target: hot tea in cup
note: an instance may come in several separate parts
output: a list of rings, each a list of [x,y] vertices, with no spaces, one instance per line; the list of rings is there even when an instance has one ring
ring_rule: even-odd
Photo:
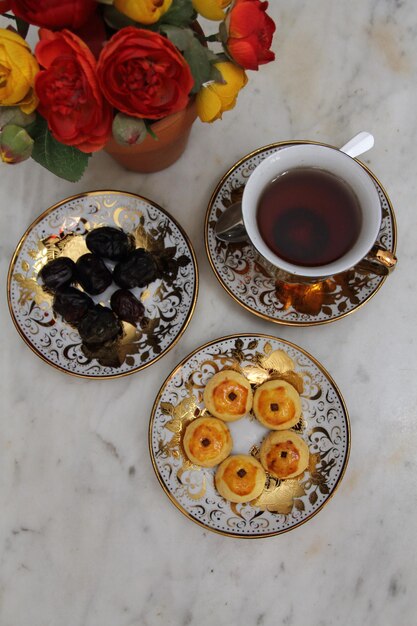
[[[299,143],[278,150],[262,161],[251,174],[245,187],[242,200],[242,215],[245,231],[261,263],[278,278],[290,282],[315,282],[348,270],[368,258],[378,237],[382,216],[379,195],[371,177],[361,165],[347,154],[334,148],[318,144]],[[374,263],[386,265],[378,256]]]
[[[321,168],[295,168],[278,176],[265,187],[259,199],[257,209],[257,223],[261,237],[273,253],[282,259],[292,264],[309,267],[322,266],[338,260],[352,248],[360,233],[362,222],[362,214],[358,199],[352,189],[342,180]]]

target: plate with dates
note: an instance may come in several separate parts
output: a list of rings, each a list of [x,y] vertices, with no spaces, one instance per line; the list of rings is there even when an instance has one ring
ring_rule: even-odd
[[[378,276],[358,267],[316,283],[307,285],[286,283],[275,279],[256,261],[253,249],[249,242],[227,243],[218,240],[215,236],[214,227],[221,214],[232,204],[241,200],[246,182],[257,165],[265,158],[284,147],[298,143],[317,143],[305,141],[290,141],[276,143],[260,148],[242,158],[223,176],[213,193],[208,206],[205,223],[205,241],[208,258],[217,279],[229,295],[242,306],[259,317],[278,324],[298,326],[312,326],[336,321],[357,310],[378,292],[386,280],[386,276]],[[371,177],[378,191],[382,210],[382,220],[377,242],[391,252],[395,254],[397,237],[395,216],[390,199],[381,184],[371,171],[362,163],[358,161]]]
[[[154,403],[149,426],[149,445],[151,458],[156,475],[163,489],[175,506],[190,519],[205,528],[224,535],[245,538],[260,538],[284,533],[301,525],[318,513],[333,495],[345,473],[350,451],[350,426],[348,412],[341,393],[330,375],[316,359],[296,345],[269,335],[246,334],[227,336],[203,345],[185,358],[171,373],[163,384]],[[280,480],[268,474],[263,492],[252,502],[241,504],[229,502],[219,495],[214,484],[215,468],[206,468],[193,464],[187,457],[183,444],[185,430],[193,420],[208,414],[203,402],[203,391],[209,379],[223,369],[232,369],[244,375],[249,381],[253,389],[270,379],[277,378],[284,379],[295,387],[301,396],[302,411],[300,420],[293,428],[307,443],[309,451],[309,465],[303,473],[291,479]],[[259,459],[260,444],[269,431],[250,413],[243,418],[228,424],[233,440],[232,454],[250,454]]]
[[[175,345],[187,327],[194,311],[198,289],[198,269],[192,245],[182,227],[162,208],[150,200],[131,193],[115,191],[94,191],[67,198],[48,209],[37,218],[22,237],[12,257],[8,275],[8,301],[10,313],[16,328],[27,345],[43,360],[63,372],[90,379],[115,378],[133,373],[151,365]],[[169,254],[170,262],[175,271],[153,280],[146,288],[131,290],[144,305],[145,315],[138,325],[122,322],[122,335],[112,345],[96,351],[86,350],[76,329],[65,322],[52,308],[53,296],[44,289],[38,277],[40,270],[49,261],[65,255],[75,261],[88,251],[85,241],[86,233],[99,226],[113,226],[133,235],[136,248],[143,248],[155,254]],[[110,297],[117,288],[113,282],[102,294],[93,297],[94,303],[109,307]]]

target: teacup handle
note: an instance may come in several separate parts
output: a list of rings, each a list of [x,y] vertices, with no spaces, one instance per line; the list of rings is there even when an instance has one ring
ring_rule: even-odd
[[[339,150],[347,154],[353,158],[357,157],[371,149],[374,145],[374,138],[372,134],[366,131],[362,131],[353,137],[345,144]]]
[[[397,258],[393,253],[379,244],[375,244],[366,257],[355,266],[355,269],[361,272],[372,273],[379,276],[386,276],[393,271],[396,266]]]

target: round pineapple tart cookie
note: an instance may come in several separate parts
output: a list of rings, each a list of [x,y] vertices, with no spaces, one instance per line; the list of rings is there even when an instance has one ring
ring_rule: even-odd
[[[308,467],[309,459],[309,450],[307,445],[301,437],[292,431],[275,431],[266,436],[261,446],[260,453],[260,459],[262,465],[268,473],[275,477],[282,479],[292,478],[299,475]]]
[[[260,495],[265,487],[266,475],[264,470],[260,463],[253,457],[249,455],[236,455],[229,457],[221,463],[217,470],[215,477],[215,485],[219,494],[229,501],[236,503],[248,502],[254,499]]]
[[[214,375],[208,382],[204,390],[203,397],[205,405],[209,412],[213,415],[225,421],[234,421],[239,419],[246,415],[250,410],[252,406],[253,395],[249,381],[241,374],[232,370],[224,370]]]
[[[212,417],[200,417],[191,422],[186,429],[183,441],[183,445],[187,456],[191,462],[204,467],[212,467],[222,462],[230,454],[233,444],[232,438],[228,428],[224,422]]]
[[[282,430],[287,429],[293,426],[299,421],[301,414],[301,402],[299,394],[293,386],[284,380],[271,380],[264,383],[257,388],[254,395],[253,410],[256,417],[263,425],[272,430]]]

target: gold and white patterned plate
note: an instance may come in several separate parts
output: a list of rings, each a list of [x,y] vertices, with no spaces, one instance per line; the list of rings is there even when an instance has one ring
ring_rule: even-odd
[[[257,538],[280,534],[299,526],[314,516],[332,497],[346,470],[350,448],[350,427],[348,414],[342,395],[330,375],[316,359],[294,344],[268,335],[245,334],[228,336],[203,345],[185,358],[171,373],[163,384],[154,403],[149,428],[149,447],[154,470],[163,489],[175,506],[189,518],[203,527],[222,534],[236,537]],[[243,373],[254,387],[270,378],[279,376],[294,385],[301,394],[303,416],[294,428],[306,441],[310,452],[309,468],[301,475],[292,479],[280,481],[268,476],[264,491],[256,500],[245,504],[232,504],[220,496],[214,486],[215,468],[203,468],[193,464],[187,458],[182,444],[185,429],[192,420],[207,413],[202,400],[204,388],[211,376],[221,370],[231,368]],[[251,414],[229,425],[234,443],[232,454],[259,454],[260,443],[268,431]]]
[[[28,229],[21,239],[11,260],[8,276],[8,300],[10,313],[18,332],[30,348],[47,363],[66,373],[87,378],[114,378],[130,374],[151,365],[173,347],[187,327],[194,311],[198,289],[198,273],[196,259],[191,243],[181,226],[163,209],[148,199],[130,193],[115,191],[94,191],[67,198],[42,213]],[[37,275],[46,262],[63,254],[75,260],[87,251],[84,235],[97,225],[116,226],[134,234],[137,246],[156,251],[175,246],[175,258],[185,255],[189,260],[188,264],[179,268],[178,275],[171,281],[157,279],[145,290],[132,290],[144,303],[146,319],[140,328],[123,322],[124,335],[112,348],[93,356],[83,352],[78,332],[59,317],[55,318],[52,309],[52,297],[37,283]],[[111,294],[116,288],[114,284],[94,299],[108,307]]]
[[[277,281],[255,260],[252,246],[247,242],[227,244],[216,239],[214,232],[214,227],[219,217],[231,204],[241,199],[244,187],[249,177],[258,164],[265,158],[283,147],[299,143],[317,143],[304,141],[291,141],[271,144],[246,155],[223,176],[213,193],[207,209],[205,225],[205,240],[207,254],[214,273],[222,286],[231,297],[242,306],[259,317],[278,324],[301,326],[308,326],[328,323],[342,318],[358,309],[370,299],[382,286],[386,278],[354,269],[312,285],[290,284]],[[394,212],[389,197],[378,180],[364,164],[358,161],[371,177],[379,193],[382,211],[382,222],[378,242],[388,250],[395,253],[396,245],[396,225]]]

